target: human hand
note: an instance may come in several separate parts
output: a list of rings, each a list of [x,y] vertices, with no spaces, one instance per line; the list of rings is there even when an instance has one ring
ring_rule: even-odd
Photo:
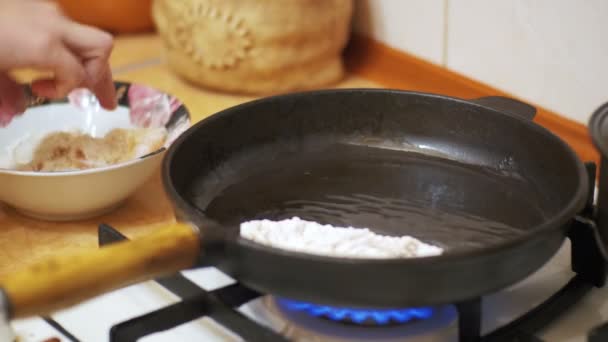
[[[90,89],[97,97],[102,107],[111,110],[116,107],[115,91],[108,61],[113,45],[113,40],[111,35],[97,29],[79,24],[65,17],[54,3],[42,0],[0,0],[0,126],[7,123],[17,113],[23,112],[25,103],[23,89],[7,74],[14,68],[31,68],[43,71],[49,71],[53,74],[52,78],[36,80],[32,82],[32,90],[36,95],[49,98],[59,98],[64,97],[75,88],[84,87]]]

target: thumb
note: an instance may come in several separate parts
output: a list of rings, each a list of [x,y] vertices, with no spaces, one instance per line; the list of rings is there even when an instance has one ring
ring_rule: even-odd
[[[10,123],[15,116],[22,114],[25,110],[25,96],[23,92],[23,88],[9,76],[3,73],[0,73],[0,127],[5,127]]]

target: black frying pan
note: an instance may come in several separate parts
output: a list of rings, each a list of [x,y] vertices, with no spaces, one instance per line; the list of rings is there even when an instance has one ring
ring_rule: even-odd
[[[443,256],[405,260],[353,260],[305,255],[266,247],[235,238],[237,229],[228,229],[220,239],[229,242],[213,264],[245,284],[262,292],[325,304],[377,307],[396,307],[449,303],[476,297],[515,283],[537,269],[555,253],[565,238],[565,226],[584,206],[588,188],[584,165],[564,142],[532,121],[536,109],[508,98],[493,97],[469,101],[442,96],[401,91],[359,89],[311,92],[271,97],[227,109],[199,123],[178,140],[165,158],[163,179],[180,217],[207,228],[209,219],[225,227],[235,227],[242,221],[261,218],[280,219],[296,216],[325,223],[366,227],[383,234],[410,235],[447,249]]]
[[[81,299],[120,285],[192,266],[214,265],[251,287],[265,293],[324,304],[360,307],[401,307],[454,303],[483,295],[519,281],[548,261],[563,243],[568,223],[583,209],[588,191],[588,178],[583,164],[564,142],[532,121],[535,108],[510,99],[494,97],[470,101],[436,95],[389,90],[355,89],[298,93],[266,98],[229,108],[195,125],[174,143],[164,159],[163,180],[179,219],[199,228],[195,230],[181,226],[143,239],[101,249],[95,256],[65,268],[65,262],[52,261],[2,283],[15,317],[39,311],[45,299],[68,303],[67,294]],[[336,225],[367,227],[382,234],[409,235],[446,248],[444,255],[424,258],[380,260],[335,258],[296,253],[263,246],[238,238],[238,224],[245,220],[264,218],[279,219],[294,216]],[[62,284],[69,277],[75,280],[66,288],[46,286],[24,289],[22,284],[43,278],[49,283]],[[92,265],[101,265],[83,274]]]

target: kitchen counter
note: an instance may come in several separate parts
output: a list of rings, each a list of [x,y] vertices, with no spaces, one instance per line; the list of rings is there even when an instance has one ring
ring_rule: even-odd
[[[53,254],[63,254],[97,248],[97,228],[100,223],[109,223],[131,238],[136,237],[175,221],[171,206],[163,191],[158,173],[115,212],[94,219],[65,223],[50,223],[26,218],[5,207],[0,207],[0,278],[8,273],[29,263]],[[360,38],[347,59],[347,64],[353,73],[334,87],[389,87],[439,93],[466,98],[494,95],[508,95],[435,66],[401,54]],[[250,96],[232,95],[205,90],[185,82],[172,73],[163,61],[161,42],[154,34],[118,38],[111,61],[116,79],[147,84],[177,96],[188,107],[195,122],[225,108],[254,99]],[[144,283],[113,292],[53,315],[54,320],[83,341],[104,341],[111,326],[176,302],[178,298],[154,284]],[[520,315],[539,303],[568,281],[573,274],[570,267],[570,244],[566,242],[558,254],[548,263],[526,280],[483,299],[483,333],[488,332]],[[589,330],[608,319],[607,287],[593,291],[574,306],[549,329],[538,335],[547,341],[583,342]],[[556,114],[539,107],[539,114],[536,121],[553,131],[570,144],[583,160],[597,160],[597,154],[590,143],[585,127],[568,121]],[[157,335],[155,341],[195,340],[214,341],[233,341],[233,335],[205,317]],[[190,280],[206,290],[216,289],[232,284],[233,280],[211,267],[181,272]],[[39,318],[17,323],[17,331],[23,336],[32,337],[26,341],[41,341],[42,337],[57,336],[58,332]],[[30,72],[22,71],[16,75],[25,82],[34,75]],[[253,318],[264,320],[265,314],[252,315]]]
[[[162,188],[159,171],[155,176],[120,207],[116,211],[101,217],[80,221],[64,223],[44,222],[22,216],[10,208],[0,205],[0,277],[25,265],[53,254],[80,251],[97,247],[97,228],[100,223],[109,223],[131,238],[144,234],[174,221],[171,205]],[[251,96],[233,95],[206,90],[186,82],[172,73],[164,62],[161,41],[155,34],[119,37],[116,41],[111,61],[115,80],[135,82],[152,86],[177,96],[190,111],[194,123],[223,109],[256,98]],[[336,87],[377,87],[377,84],[356,76],[348,75]],[[18,72],[16,76],[23,81],[31,79],[35,74],[26,70]]]

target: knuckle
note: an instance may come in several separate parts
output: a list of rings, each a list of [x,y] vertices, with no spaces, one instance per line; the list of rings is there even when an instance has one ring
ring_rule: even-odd
[[[45,1],[41,3],[45,11],[49,12],[47,13],[57,14],[61,14],[62,12],[61,8],[58,4],[53,1]]]
[[[98,42],[99,48],[103,51],[104,55],[110,55],[112,51],[114,46],[114,42],[113,37],[111,34],[102,31],[99,36]]]
[[[31,53],[35,55],[35,56],[39,56],[43,58],[46,56],[51,56],[55,53],[56,41],[55,37],[53,35],[46,33],[48,34],[42,34],[32,38],[30,42],[30,46],[32,50]]]

